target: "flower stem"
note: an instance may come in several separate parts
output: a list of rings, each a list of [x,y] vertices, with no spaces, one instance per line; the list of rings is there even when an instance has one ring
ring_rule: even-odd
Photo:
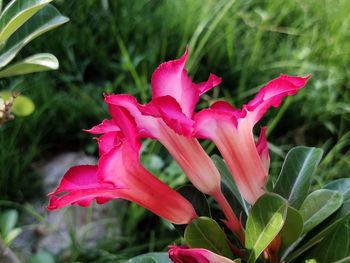
[[[221,208],[227,220],[226,222],[225,222],[227,226],[237,237],[241,243],[243,246],[245,242],[245,236],[242,224],[241,223],[234,213],[232,209],[227,200],[221,191],[216,192],[213,196]]]

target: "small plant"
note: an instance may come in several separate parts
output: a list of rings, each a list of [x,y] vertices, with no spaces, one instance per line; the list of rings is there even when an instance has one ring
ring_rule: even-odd
[[[31,73],[58,69],[59,63],[57,59],[54,55],[47,53],[41,53],[33,55],[13,64],[8,65],[27,44],[37,37],[65,23],[69,20],[67,17],[62,16],[56,8],[49,4],[53,0],[12,0],[2,11],[2,0],[0,0],[0,78],[2,78]],[[12,93],[2,91],[0,94],[0,125],[13,118],[11,112],[19,116],[25,116],[30,114],[34,109],[34,105],[29,98],[21,95],[14,96]],[[16,108],[21,110],[15,110]]]
[[[22,233],[22,229],[20,227],[16,227],[18,219],[18,214],[17,210],[13,209],[9,209],[9,210],[2,211],[0,214],[0,261],[3,262],[10,262],[15,263],[20,262],[16,255],[12,252],[9,247],[14,239],[19,235]]]
[[[350,257],[350,249],[346,242],[337,241],[349,239],[350,209],[350,179],[341,179],[334,181],[315,191],[309,192],[313,174],[322,157],[323,150],[309,147],[295,147],[288,153],[278,178],[274,182],[269,175],[270,159],[264,126],[261,130],[258,140],[254,141],[253,128],[270,107],[278,107],[285,97],[295,94],[306,85],[309,77],[288,76],[283,74],[266,84],[250,102],[237,110],[225,101],[216,101],[210,108],[194,112],[200,96],[221,83],[221,79],[212,73],[206,82],[194,84],[184,68],[188,55],[187,51],[180,59],[162,63],[152,75],[152,101],[141,106],[133,96],[126,94],[106,94],[105,100],[112,118],[86,131],[93,134],[103,134],[97,139],[100,157],[97,165],[81,165],[70,168],[55,191],[51,193],[48,209],[53,210],[69,205],[89,206],[95,200],[100,205],[118,197],[137,203],[173,224],[182,236],[182,244],[170,244],[168,253],[154,253],[137,257],[127,262],[141,262],[148,259],[153,262],[249,262],[301,262],[312,259],[318,262],[343,262]],[[157,140],[166,148],[185,173],[193,186],[184,186],[175,191],[144,168],[140,161],[141,141],[144,137]],[[215,155],[210,158],[197,139],[209,139],[216,145],[222,157]],[[219,206],[223,216],[213,217],[206,196],[213,197]]]

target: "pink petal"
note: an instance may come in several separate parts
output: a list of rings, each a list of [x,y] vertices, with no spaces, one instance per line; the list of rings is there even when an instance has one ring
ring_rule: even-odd
[[[99,166],[79,166],[71,168],[63,178],[58,188],[54,192],[50,194],[50,199],[48,209],[53,210],[61,208],[68,205],[79,205],[84,207],[89,206],[94,199],[99,203],[103,203],[116,198],[122,198],[137,203],[161,217],[175,224],[186,224],[198,216],[190,202],[177,192],[159,180],[142,167],[138,160],[138,153],[135,153],[133,147],[124,140],[119,146],[114,148],[100,158]]]
[[[266,127],[261,127],[260,135],[256,144],[256,147],[259,155],[265,168],[267,173],[268,173],[270,164],[270,159],[267,141],[266,138]]]
[[[50,199],[48,207],[49,210],[54,210],[70,204],[76,204],[84,207],[89,206],[93,199],[105,195],[105,198],[113,199],[107,194],[114,186],[108,183],[100,182],[96,174],[97,170],[97,166],[89,165],[82,165],[80,166],[76,166],[69,169],[62,179],[58,187],[54,192],[50,193]]]
[[[116,146],[120,144],[120,140],[122,136],[121,133],[122,132],[108,132],[97,138],[99,151],[99,155],[101,156],[108,152]]]
[[[69,169],[64,176],[61,181],[57,189],[52,193],[50,194],[58,194],[66,191],[77,190],[82,185],[84,185],[84,187],[91,188],[95,188],[99,186],[99,181],[96,175],[97,167],[96,165],[79,165],[81,166],[76,166]]]
[[[237,126],[237,119],[234,113],[226,110],[220,110],[213,108],[215,109],[205,109],[196,114],[194,118],[195,123],[194,126],[194,133],[197,138],[211,139],[218,133],[220,129],[220,124],[228,123],[226,124]]]
[[[78,205],[83,207],[87,207],[91,204],[94,199],[96,199],[98,203],[104,203],[107,201],[121,197],[118,191],[100,187],[95,189],[85,189],[81,186],[81,190],[75,190],[61,196],[54,196],[56,195],[51,196],[49,201],[48,210],[51,211],[62,208],[62,207],[70,205]],[[99,202],[99,200],[103,200],[103,202]]]
[[[110,120],[104,119],[101,124],[95,126],[90,129],[84,130],[87,132],[93,134],[103,134],[109,132],[115,132],[120,130],[119,128],[114,121],[115,120]]]
[[[219,86],[222,80],[222,79],[214,74],[210,73],[208,80],[205,82],[204,82],[197,84],[193,84],[196,85],[198,90],[199,90],[199,94],[201,95],[205,93],[214,87]]]
[[[209,250],[198,248],[188,248],[184,246],[180,246],[172,245],[173,246],[169,246],[169,251],[168,251],[170,259],[175,263],[233,263],[235,262],[230,259],[214,253]]]
[[[231,173],[242,195],[246,201],[252,204],[264,193],[264,187],[266,180],[267,172],[257,151],[253,135],[251,122],[241,121],[245,119],[237,119],[235,112],[231,112],[226,110],[212,109],[205,109],[195,115],[195,122],[194,131],[197,137],[210,139],[215,143],[226,162]]]
[[[201,94],[209,90],[220,83],[221,79],[212,74],[209,77],[208,81],[198,84],[194,84],[184,68],[188,54],[187,48],[184,55],[179,59],[166,62],[161,64],[154,72],[151,79],[152,91],[152,98],[154,99],[165,96],[171,96],[178,102],[181,107],[182,111],[187,117],[191,118],[195,107]]]
[[[258,122],[262,117],[270,106],[277,107],[281,104],[283,98],[294,94],[300,89],[305,86],[310,76],[304,77],[298,77],[281,74],[279,77],[273,80],[266,84],[250,102],[242,109],[248,112],[247,113],[254,124]]]
[[[175,224],[184,224],[188,223],[197,216],[192,205],[182,196],[177,192],[162,182],[146,170],[140,163],[132,148],[130,147],[124,142],[120,148],[115,148],[100,158],[98,173],[99,177],[112,182],[116,185],[120,185],[122,189],[118,191],[124,199],[137,203],[149,210]]]
[[[225,101],[218,101],[213,104],[212,104],[210,108],[214,110],[217,110],[222,111],[228,113],[234,118],[237,120],[240,118],[244,118],[245,116],[245,112],[243,112],[240,110],[233,107],[232,105]]]
[[[138,105],[136,101],[133,97],[124,95],[111,95],[106,97],[106,101],[109,105],[110,111],[114,119],[118,122],[121,113],[118,108],[116,111],[114,108],[123,107],[127,109],[134,118],[140,134],[143,130],[143,134],[151,134],[153,138],[157,139],[163,144],[178,163],[195,186],[202,191],[208,194],[216,192],[220,187],[220,175],[209,157],[195,138],[188,138],[178,133],[185,133],[189,134],[191,128],[190,126],[192,121],[183,115],[181,113],[177,103],[174,99],[168,96],[159,98],[144,106]],[[161,117],[163,115],[169,125],[177,129],[178,134],[166,124]],[[117,123],[119,127],[123,129],[121,123]],[[182,120],[177,122],[176,118]]]
[[[125,94],[116,95],[108,95],[105,97],[105,101],[108,105],[113,119],[117,120],[119,117],[119,110],[114,111],[113,108],[116,107],[122,107],[128,110],[131,116],[133,117],[138,129],[138,132],[141,137],[153,138],[157,138],[159,134],[159,130],[158,126],[159,120],[151,116],[146,116],[141,113],[142,106],[138,104],[137,100],[133,96]]]
[[[180,106],[174,98],[169,96],[162,96],[164,97],[159,97],[155,99],[148,104],[140,108],[143,114],[161,118],[166,124],[176,132],[181,135],[190,136],[192,132],[193,120],[184,115],[182,111]]]
[[[210,109],[203,110],[196,114],[194,118],[195,122],[194,129],[195,136],[213,140],[223,156],[238,187],[243,196],[250,204],[254,204],[258,197],[263,194],[270,161],[265,134],[265,130],[263,129],[257,144],[255,145],[253,134],[253,128],[256,122],[260,120],[269,107],[278,107],[285,96],[293,95],[301,88],[305,85],[309,77],[298,77],[283,75],[271,81],[260,90],[253,100],[252,100],[240,110],[235,109],[226,102],[217,102],[212,105]]]
[[[111,116],[118,116],[115,120],[123,135],[131,146],[133,147],[135,152],[137,152],[140,150],[141,144],[138,132],[136,125],[135,120],[131,115],[129,111],[126,108],[117,106],[110,107]]]
[[[160,125],[160,135],[158,139],[162,145],[164,145],[171,155],[179,165],[192,183],[197,188],[203,193],[211,195],[220,191],[220,175],[213,162],[201,146],[197,139],[177,134],[165,124]]]

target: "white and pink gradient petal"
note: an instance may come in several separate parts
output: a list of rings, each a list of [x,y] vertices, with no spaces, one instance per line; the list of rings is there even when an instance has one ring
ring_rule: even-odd
[[[254,142],[253,130],[254,126],[262,117],[269,107],[278,107],[284,97],[294,94],[305,85],[309,77],[298,77],[282,75],[277,78],[267,83],[247,105],[243,105],[242,110],[235,109],[226,102],[219,101],[213,104],[211,108],[202,110],[194,116],[195,123],[194,128],[194,132],[195,136],[212,140],[216,145],[221,153],[242,195],[248,203],[253,204],[265,192],[264,188],[266,184],[270,161],[267,144],[265,128],[262,128],[260,136],[257,143]]]
[[[263,164],[265,168],[267,173],[268,173],[270,165],[270,158],[266,136],[266,131],[267,127],[261,127],[260,134],[257,142],[256,145],[257,150]]]

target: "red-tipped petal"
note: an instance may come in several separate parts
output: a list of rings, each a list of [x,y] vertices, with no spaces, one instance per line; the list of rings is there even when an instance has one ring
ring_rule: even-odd
[[[184,246],[180,246],[172,245],[173,246],[169,246],[169,250],[168,253],[171,260],[175,263],[233,263],[235,262],[230,259],[214,253],[206,249],[196,248],[191,249]]]
[[[138,153],[133,152],[133,148],[125,142],[122,144],[120,149],[116,148],[112,150],[100,158],[98,173],[99,178],[104,178],[107,182],[112,182],[116,185],[120,185],[122,189],[118,191],[122,198],[135,202],[163,218],[175,224],[187,224],[193,219],[197,217],[196,213],[192,205],[182,196],[177,192],[162,182],[146,170],[140,163],[138,159]]]
[[[61,208],[67,205],[76,204],[85,207],[89,205],[94,199],[102,196],[109,191],[115,187],[112,184],[106,183],[100,181],[97,175],[97,166],[89,165],[83,165],[79,166],[76,166],[69,169],[62,179],[58,187],[54,192],[50,193],[50,199],[48,207],[49,210],[53,210]],[[105,195],[105,199],[106,198],[112,199],[110,195]]]
[[[187,136],[191,136],[194,121],[186,116],[182,111],[180,106],[174,98],[169,96],[162,96],[164,97],[159,97],[155,99],[149,104],[144,106],[141,110],[143,114],[148,114],[157,117],[161,118],[165,123],[177,133],[181,135]]]
[[[165,96],[171,96],[178,102],[183,112],[187,117],[191,118],[195,107],[201,94],[209,90],[220,83],[222,80],[213,74],[210,75],[208,81],[198,84],[194,84],[184,68],[188,54],[187,48],[186,51],[180,59],[169,61],[161,64],[154,72],[151,79],[152,91],[152,98],[154,99]]]
[[[99,151],[99,155],[101,156],[107,153],[111,150],[116,146],[120,144],[120,139],[121,139],[123,135],[122,136],[121,132],[109,132],[104,134],[98,138],[97,139]]]
[[[81,166],[76,166],[69,169],[63,177],[59,185],[56,190],[52,193],[50,195],[59,193],[67,191],[76,190],[82,185],[84,185],[88,187],[93,188],[97,187],[99,183],[98,179],[96,176],[97,166],[95,165],[79,165]]]
[[[304,77],[289,76],[282,74],[279,77],[267,83],[249,103],[243,107],[243,110],[247,111],[247,117],[251,120],[253,124],[257,123],[271,106],[274,107],[278,107],[281,103],[283,98],[294,94],[300,89],[305,86],[310,76]]]
[[[157,138],[159,135],[158,119],[151,116],[147,116],[142,114],[140,110],[142,107],[133,96],[125,94],[116,95],[107,95],[105,98],[105,102],[108,104],[110,112],[114,120],[120,119],[119,113],[119,109],[113,111],[113,108],[118,107],[122,107],[128,110],[130,114],[134,119],[137,126],[138,132],[141,137],[153,138]]]
[[[138,152],[141,146],[139,135],[135,121],[135,120],[131,115],[129,111],[126,108],[117,106],[110,107],[111,116],[116,116],[115,121],[120,129],[122,133],[128,142],[134,149],[135,152]]]
[[[260,135],[256,144],[256,147],[259,155],[265,168],[267,173],[268,173],[270,164],[270,159],[267,141],[266,136],[266,127],[261,127]]]
[[[114,121],[115,120],[108,120],[106,119],[102,121],[102,123],[95,126],[90,129],[84,130],[87,132],[93,134],[103,134],[109,132],[116,132],[120,130],[119,128]]]
[[[237,119],[233,113],[224,110],[210,109],[205,109],[197,113],[194,117],[195,124],[194,125],[194,133],[197,138],[213,139],[221,129],[220,127],[223,125],[232,125],[237,126]]]

